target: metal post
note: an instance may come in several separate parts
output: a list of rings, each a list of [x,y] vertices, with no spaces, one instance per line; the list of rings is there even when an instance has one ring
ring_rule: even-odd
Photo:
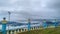
[[[28,19],[28,31],[30,31],[30,19]]]
[[[43,24],[43,28],[46,29],[47,28],[47,24],[45,19],[44,18]]]
[[[54,23],[55,29],[57,26],[57,21],[56,18]]]
[[[2,23],[2,34],[6,34],[6,26],[7,22],[5,17],[4,16]]]

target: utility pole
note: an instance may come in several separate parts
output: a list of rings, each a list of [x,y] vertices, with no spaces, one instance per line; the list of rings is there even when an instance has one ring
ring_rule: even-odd
[[[10,18],[11,12],[8,11],[9,18],[8,16],[8,19],[10,23]],[[8,25],[8,34],[9,34],[9,23]]]

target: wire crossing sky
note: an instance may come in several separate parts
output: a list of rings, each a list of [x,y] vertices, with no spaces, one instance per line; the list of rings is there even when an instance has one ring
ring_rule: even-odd
[[[0,0],[0,19],[1,21],[3,17],[6,17],[8,21],[8,11],[12,12],[11,13],[11,20],[19,20],[29,18],[38,19],[42,18],[40,19],[59,19],[60,15],[59,17],[60,11],[60,0]]]

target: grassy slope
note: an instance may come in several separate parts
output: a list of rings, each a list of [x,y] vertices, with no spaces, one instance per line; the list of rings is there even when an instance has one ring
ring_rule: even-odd
[[[51,28],[47,29],[37,30],[29,31],[29,32],[17,33],[18,34],[60,34],[60,28]]]

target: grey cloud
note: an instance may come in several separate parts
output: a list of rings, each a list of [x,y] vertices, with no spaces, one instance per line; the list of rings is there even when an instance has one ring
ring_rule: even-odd
[[[60,0],[50,0],[50,2],[49,0],[47,4],[46,2],[48,8],[55,9],[59,9],[60,7]]]
[[[18,18],[28,18],[28,17],[31,17],[31,18],[46,18],[46,19],[50,19],[50,18],[57,18],[58,19],[60,16],[59,15],[60,14],[60,0],[16,0],[14,3],[13,2],[11,3],[10,0],[7,1],[7,0],[6,1],[2,1],[2,2],[0,1],[0,10],[4,10],[4,11],[2,11],[2,13],[0,12],[0,14],[4,14],[5,15],[6,14],[7,15],[7,11],[10,11],[12,13],[12,16],[11,17],[12,19],[18,19]],[[6,11],[5,11],[6,10]],[[14,18],[15,17],[15,18]]]

